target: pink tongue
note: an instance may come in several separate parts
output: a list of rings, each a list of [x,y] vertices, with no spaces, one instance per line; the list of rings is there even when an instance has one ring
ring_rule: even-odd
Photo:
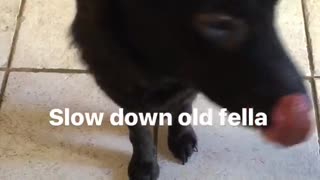
[[[271,127],[263,132],[264,136],[272,142],[280,144],[284,146],[291,146],[303,142],[309,135],[312,128],[312,121],[309,115],[310,109],[311,111],[311,106],[310,102],[306,96],[301,94],[295,94],[282,97],[275,106],[271,115],[272,121]]]

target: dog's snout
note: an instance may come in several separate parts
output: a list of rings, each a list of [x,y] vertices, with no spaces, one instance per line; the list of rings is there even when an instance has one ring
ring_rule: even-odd
[[[215,45],[217,45],[227,49],[232,49],[238,45],[245,40],[246,35],[247,31],[247,27],[245,23],[240,19],[235,18],[231,16],[221,14],[201,13],[195,15],[193,19],[193,25],[197,32],[208,41]]]

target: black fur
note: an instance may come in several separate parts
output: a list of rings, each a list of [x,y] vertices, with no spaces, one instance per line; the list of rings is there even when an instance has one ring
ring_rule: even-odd
[[[252,107],[256,110],[270,113],[271,108],[280,97],[293,93],[306,93],[301,77],[285,52],[276,34],[273,24],[276,0],[130,0],[77,0],[77,14],[72,27],[72,33],[75,41],[82,53],[83,58],[89,67],[99,85],[115,102],[128,111],[133,112],[142,112],[165,111],[176,115],[182,112],[191,112],[191,106],[196,94],[200,91],[207,95],[210,99],[232,111],[238,111],[244,107]],[[154,146],[150,133],[147,128],[138,125],[129,127],[131,140],[133,147],[133,154],[129,167],[129,178],[135,180],[146,180],[157,179],[159,172]],[[221,45],[213,39],[206,39],[194,26],[194,16],[202,13],[222,14],[241,21],[245,32],[244,38],[234,41],[231,47]],[[196,149],[197,139],[192,127],[183,127],[176,123],[169,130],[168,140],[170,149],[176,157],[185,163]]]

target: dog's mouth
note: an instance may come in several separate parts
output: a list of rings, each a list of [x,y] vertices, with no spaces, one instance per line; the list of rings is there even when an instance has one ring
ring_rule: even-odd
[[[272,123],[270,127],[262,130],[265,137],[269,140],[275,143],[285,146],[292,146],[300,143],[306,140],[309,135],[313,129],[312,117],[311,119],[310,113],[312,106],[310,101],[306,95],[300,94],[293,94],[291,95],[285,96],[280,99],[273,108],[271,113]]]

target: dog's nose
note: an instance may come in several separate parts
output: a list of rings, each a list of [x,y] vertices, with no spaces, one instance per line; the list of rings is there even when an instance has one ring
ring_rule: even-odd
[[[246,36],[247,28],[244,22],[239,19],[227,15],[219,14],[204,13],[200,13],[195,15],[193,21],[194,26],[197,31],[207,40],[216,45],[220,45],[226,48],[232,48],[240,44],[244,40]]]
[[[310,101],[306,95],[298,94],[292,94],[294,95],[289,95],[281,98],[275,106],[271,115],[272,121],[271,127],[268,129],[266,129],[264,133],[267,138],[268,139],[276,143],[286,146],[291,146],[303,142],[308,136],[313,128],[312,120],[309,113],[312,107]]]

